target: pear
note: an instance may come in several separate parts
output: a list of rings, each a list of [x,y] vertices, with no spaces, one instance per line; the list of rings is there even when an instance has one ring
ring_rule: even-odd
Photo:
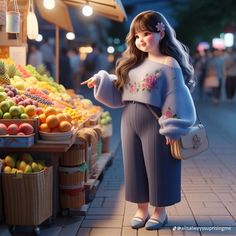
[[[9,155],[7,155],[4,159],[5,164],[10,167],[13,168],[15,167],[15,161],[13,157]]]
[[[30,165],[28,164],[27,164],[25,169],[24,172],[25,173],[32,173],[32,169]]]
[[[11,167],[7,166],[5,166],[3,172],[6,173],[11,173],[11,169],[12,171]]]
[[[34,162],[31,164],[32,170],[34,172],[40,172],[40,169],[38,164]]]
[[[16,168],[12,168],[11,173],[16,174],[18,171]]]
[[[44,169],[44,166],[40,163],[38,163],[39,172],[40,171]]]
[[[24,172],[27,166],[27,163],[24,161],[20,161],[18,168],[18,169],[23,171]]]

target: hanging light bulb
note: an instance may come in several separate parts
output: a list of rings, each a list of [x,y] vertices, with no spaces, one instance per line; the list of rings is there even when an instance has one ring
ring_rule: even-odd
[[[69,32],[66,34],[66,38],[69,40],[74,40],[75,38],[75,34],[73,32]]]
[[[55,0],[44,0],[43,3],[44,7],[49,10],[53,9],[55,6]]]
[[[82,12],[84,16],[91,16],[93,13],[93,9],[90,5],[86,5],[82,8]]]
[[[41,42],[43,40],[43,36],[40,34],[39,33],[36,39],[35,39],[37,42]]]

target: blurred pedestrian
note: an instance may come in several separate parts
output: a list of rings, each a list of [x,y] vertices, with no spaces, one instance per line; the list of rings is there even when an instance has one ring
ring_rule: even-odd
[[[84,72],[82,76],[83,77],[82,79],[83,81],[89,78],[95,73],[100,70],[107,70],[109,67],[109,63],[108,63],[106,55],[103,53],[101,48],[95,43],[92,46],[93,50],[92,52],[88,54],[86,58],[83,62],[83,68]]]
[[[74,89],[74,85],[73,85],[71,69],[70,60],[68,54],[67,55],[68,51],[66,48],[62,48],[61,50],[59,62],[59,80],[62,85],[67,89]]]
[[[226,80],[225,86],[226,92],[226,96],[229,103],[232,103],[235,94],[236,88],[236,48],[234,47],[229,53],[228,58],[227,56],[224,65],[224,72]]]
[[[124,107],[121,123],[122,148],[124,161],[126,200],[137,203],[137,210],[131,222],[131,227],[137,229],[145,226],[149,230],[156,230],[164,226],[168,220],[166,207],[181,201],[181,161],[174,159],[171,155],[169,145],[177,141],[181,135],[185,134],[195,122],[196,118],[195,109],[189,89],[196,83],[193,79],[193,67],[190,61],[187,49],[176,39],[174,30],[162,14],[154,11],[145,11],[136,16],[132,22],[126,40],[127,48],[118,62],[116,69],[116,75],[109,74],[105,71],[100,71],[82,84],[86,84],[90,87],[94,87],[94,95],[97,100],[110,107]],[[158,122],[147,106],[148,104],[160,117]],[[148,209],[150,203],[154,208],[150,220]]]
[[[39,66],[43,64],[42,54],[39,50],[39,49],[38,45],[33,44],[31,45],[30,45],[29,49],[28,64],[32,65],[33,66],[34,66],[37,70]]]
[[[46,68],[50,74],[52,77],[53,75],[53,68],[55,61],[55,59],[53,51],[50,45],[49,44],[48,39],[45,39],[42,46],[41,45],[40,50],[43,56],[43,63],[46,67]]]
[[[79,89],[81,81],[80,74],[80,69],[81,65],[79,53],[76,48],[75,48],[68,50],[68,55],[70,60],[71,74],[71,75],[75,90],[77,91]]]
[[[224,78],[223,68],[224,60],[222,55],[222,51],[215,48],[212,48],[212,57],[209,58],[206,65],[206,76],[204,80],[204,87],[210,94],[211,95],[213,104],[217,105],[220,102],[221,94],[222,83]]]

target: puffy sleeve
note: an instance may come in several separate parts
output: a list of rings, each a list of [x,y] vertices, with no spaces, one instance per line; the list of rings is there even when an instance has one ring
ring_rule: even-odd
[[[169,138],[175,139],[179,139],[181,135],[186,134],[191,126],[193,126],[196,121],[196,112],[192,97],[188,88],[185,84],[184,79],[181,69],[177,63],[177,67],[168,67],[165,73],[166,77],[165,86],[165,92],[163,104],[162,108],[162,115],[159,120],[160,128],[160,133],[165,136]],[[175,64],[178,62],[174,62]]]
[[[121,96],[121,92],[119,92],[117,88],[114,85],[113,80],[115,80],[117,79],[116,75],[108,74],[106,71],[102,70],[93,76],[95,77],[97,82],[94,88],[94,95],[95,99],[107,106],[112,108],[116,108],[123,107],[124,105],[122,102]]]

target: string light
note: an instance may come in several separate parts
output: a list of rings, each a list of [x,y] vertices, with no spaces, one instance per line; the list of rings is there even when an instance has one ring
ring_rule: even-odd
[[[84,16],[91,16],[93,13],[93,9],[90,5],[86,5],[82,8],[82,12]]]
[[[43,3],[44,7],[49,10],[53,9],[55,6],[55,0],[44,0]]]

